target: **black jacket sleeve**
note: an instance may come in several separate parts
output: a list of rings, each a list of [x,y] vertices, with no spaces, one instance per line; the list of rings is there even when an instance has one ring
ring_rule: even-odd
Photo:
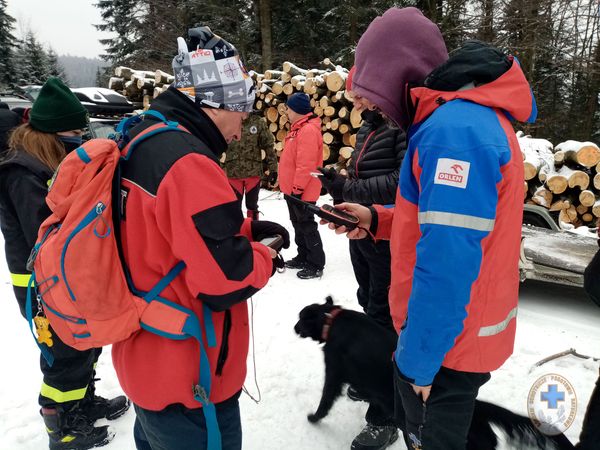
[[[343,197],[344,201],[365,204],[380,204],[384,205],[394,203],[396,195],[401,164],[407,149],[405,134],[400,130],[395,130],[395,135],[393,152],[395,157],[394,167],[390,167],[390,171],[386,173],[366,178],[352,178],[347,180],[343,189]],[[376,143],[371,144],[376,146]]]
[[[3,171],[2,176],[6,176],[5,184],[10,202],[14,208],[20,225],[29,248],[33,248],[37,240],[38,231],[42,223],[51,213],[45,201],[48,191],[48,185],[40,177],[23,167],[15,166],[9,171]]]

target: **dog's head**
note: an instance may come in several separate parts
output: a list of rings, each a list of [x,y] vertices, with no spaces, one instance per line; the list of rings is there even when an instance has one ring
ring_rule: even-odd
[[[305,307],[299,312],[299,319],[294,328],[295,332],[302,338],[310,338],[318,342],[324,342],[323,337],[323,328],[331,311],[340,307],[334,305],[332,297],[328,296],[324,304],[312,304]]]

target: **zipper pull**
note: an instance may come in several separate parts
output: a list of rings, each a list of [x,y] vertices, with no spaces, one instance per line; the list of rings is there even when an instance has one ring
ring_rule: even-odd
[[[99,202],[96,206],[96,213],[97,215],[101,215],[105,207],[105,205],[101,202]]]

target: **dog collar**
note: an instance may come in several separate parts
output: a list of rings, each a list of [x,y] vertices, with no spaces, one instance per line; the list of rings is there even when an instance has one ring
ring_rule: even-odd
[[[325,320],[325,324],[323,325],[322,334],[322,339],[323,341],[327,341],[329,333],[332,323],[335,318],[342,310],[342,308],[337,307],[333,309],[330,312],[325,314],[326,319]]]

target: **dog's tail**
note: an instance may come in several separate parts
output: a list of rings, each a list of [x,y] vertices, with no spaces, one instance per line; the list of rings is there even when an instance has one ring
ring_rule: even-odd
[[[474,420],[480,422],[484,421],[490,424],[494,424],[506,433],[508,441],[517,448],[522,449],[565,450],[571,450],[576,449],[565,435],[561,433],[556,435],[548,435],[544,434],[533,424],[529,418],[514,413],[500,406],[477,400],[474,411]]]

